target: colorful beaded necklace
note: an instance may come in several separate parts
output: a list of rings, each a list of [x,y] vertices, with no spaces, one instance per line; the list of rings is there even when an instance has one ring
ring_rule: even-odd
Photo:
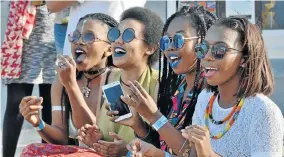
[[[225,128],[225,130],[220,133],[216,135],[215,136],[211,134],[211,138],[215,139],[219,139],[225,135],[234,123],[236,120],[242,107],[244,102],[244,98],[239,98],[238,102],[233,108],[229,115],[224,118],[223,120],[219,121],[214,120],[212,114],[212,110],[215,99],[218,94],[217,92],[215,93],[214,93],[210,99],[210,100],[207,106],[204,117],[205,117],[205,126],[209,131],[209,119],[210,119],[212,123],[219,125],[222,124],[227,121],[230,120],[227,124]]]

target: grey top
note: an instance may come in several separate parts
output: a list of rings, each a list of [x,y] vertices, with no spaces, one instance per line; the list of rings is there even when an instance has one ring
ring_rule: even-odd
[[[51,84],[56,75],[54,66],[56,61],[57,54],[55,49],[54,36],[54,15],[52,14],[49,15],[48,11],[45,5],[43,6],[37,7],[36,18],[35,25],[29,38],[30,39],[24,40],[23,46],[22,65],[22,69],[20,77],[16,79],[7,79],[4,81],[6,84],[15,83],[23,83],[40,84],[44,83]]]

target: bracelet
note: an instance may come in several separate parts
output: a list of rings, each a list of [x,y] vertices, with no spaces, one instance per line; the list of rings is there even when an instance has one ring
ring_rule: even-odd
[[[40,123],[38,127],[33,127],[38,131],[39,131],[43,130],[45,126],[45,123],[41,118]]]
[[[149,135],[151,131],[151,129],[148,124],[148,123],[145,122],[144,124],[146,124],[147,129],[147,133],[144,137],[140,137],[134,132],[135,137],[136,137],[144,141],[146,141],[146,140]]]
[[[179,151],[180,154],[181,151],[184,147],[187,142],[187,139],[186,139],[183,144]]]
[[[164,116],[161,117],[151,126],[157,131],[162,127],[168,122],[168,119]]]
[[[169,152],[165,152],[165,157],[171,157],[171,154]]]

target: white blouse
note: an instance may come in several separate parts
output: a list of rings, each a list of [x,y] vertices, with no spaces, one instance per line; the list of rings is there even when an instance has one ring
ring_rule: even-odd
[[[256,96],[245,98],[243,106],[236,121],[234,123],[230,129],[222,138],[215,140],[211,138],[211,145],[213,150],[220,155],[226,157],[246,157],[250,156],[255,157],[282,157],[282,152],[284,132],[284,123],[283,116],[280,110],[277,105],[272,102],[269,98],[262,94],[257,94]],[[203,90],[198,97],[198,101],[196,105],[195,112],[193,116],[193,123],[201,126],[205,126],[205,121],[204,114],[210,98],[214,93]],[[232,108],[225,109],[221,108],[218,102],[218,98],[217,96],[214,102],[212,111],[212,115],[214,119],[219,121],[224,119],[230,112]],[[209,119],[209,130],[212,135],[216,135],[224,130],[226,125],[228,121],[223,124],[219,125],[214,124]]]

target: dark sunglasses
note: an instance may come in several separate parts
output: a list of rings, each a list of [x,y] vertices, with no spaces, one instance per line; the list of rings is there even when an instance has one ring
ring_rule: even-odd
[[[122,34],[122,40],[127,43],[131,42],[134,38],[137,38],[135,35],[135,33],[134,29],[130,28],[128,28],[124,30]],[[115,27],[111,28],[108,32],[108,35],[107,35],[109,42],[114,42],[120,37],[121,33],[119,29]],[[138,39],[141,39],[145,41],[145,39],[141,38]]]
[[[160,40],[160,47],[161,51],[167,51],[171,46],[172,44],[175,49],[181,49],[184,45],[185,40],[190,40],[199,38],[200,37],[195,37],[185,38],[181,33],[177,33],[173,36],[175,37],[163,36]]]
[[[75,32],[71,32],[68,36],[68,39],[70,43],[75,43],[79,41],[80,37],[82,37],[82,42],[85,44],[91,44],[95,42],[97,40],[105,42],[109,44],[110,44],[109,42],[98,38],[91,32],[89,32],[82,34],[78,31],[73,31]]]
[[[212,46],[211,49],[212,56],[216,59],[222,59],[225,55],[227,53],[238,53],[242,52],[242,51],[232,48],[229,47],[226,43],[222,42],[218,42]],[[197,58],[201,59],[205,58],[205,57],[208,52],[210,48],[209,43],[205,41],[204,41],[195,46],[195,50],[197,57]],[[234,50],[236,51],[234,52],[228,52],[229,49]]]

